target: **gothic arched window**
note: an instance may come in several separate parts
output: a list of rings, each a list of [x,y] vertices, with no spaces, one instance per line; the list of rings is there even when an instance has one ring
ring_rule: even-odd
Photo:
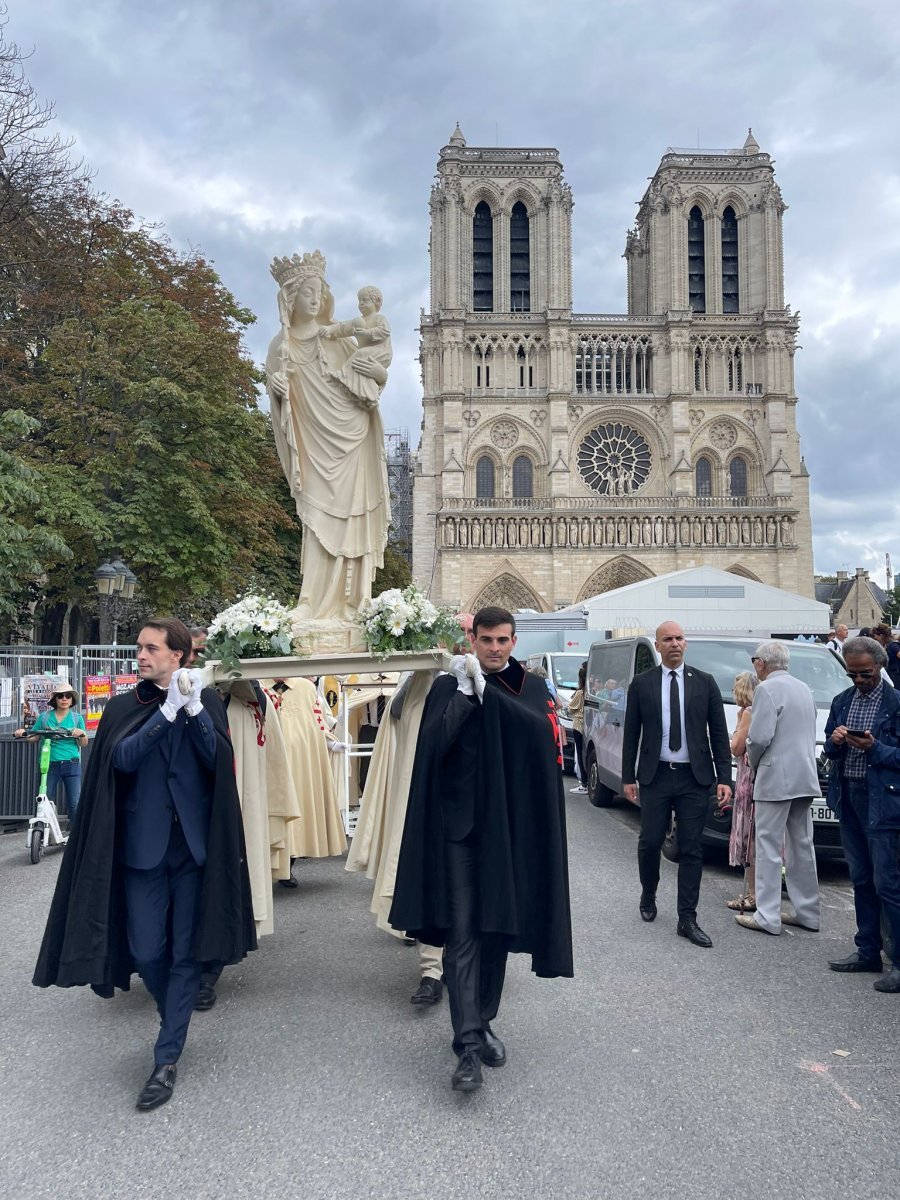
[[[721,226],[722,290],[723,313],[738,313],[739,307],[738,231],[736,213],[729,205],[723,212]]]
[[[531,498],[533,494],[533,463],[527,455],[519,455],[513,462],[512,476],[513,498]]]
[[[478,459],[476,466],[476,498],[492,498],[495,494],[495,466],[493,461],[489,456],[485,455]]]
[[[706,313],[705,292],[705,227],[703,215],[699,206],[694,206],[690,212],[688,222],[688,294],[689,303],[695,313]]]
[[[712,467],[709,459],[705,457],[701,457],[697,461],[695,468],[695,489],[697,497],[712,497]]]
[[[520,201],[513,206],[510,218],[510,310],[514,312],[530,312],[530,257],[529,218],[524,204]]]
[[[493,220],[490,208],[485,201],[481,201],[476,207],[473,220],[473,311],[493,311],[494,304],[493,287]]]
[[[730,493],[731,497],[746,497],[748,493],[748,470],[746,460],[739,456],[731,460],[729,467]]]

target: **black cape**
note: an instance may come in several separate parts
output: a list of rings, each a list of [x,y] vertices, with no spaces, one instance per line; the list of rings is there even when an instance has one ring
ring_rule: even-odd
[[[479,932],[504,935],[508,951],[532,954],[532,971],[543,977],[572,976],[573,966],[564,795],[559,761],[555,712],[545,682],[512,659],[502,676],[489,674],[482,704],[476,706],[453,750],[445,756],[440,751],[443,714],[458,688],[453,676],[439,677],[429,693],[422,717],[390,917],[391,926],[432,945],[445,945],[450,924],[444,851],[441,789],[453,789],[459,776],[460,758],[471,756],[465,772],[475,790],[475,842],[478,848]]]
[[[113,755],[120,740],[138,729],[160,707],[166,693],[144,680],[133,691],[110,700],[104,709],[87,767],[78,812],[63,857],[33,980],[39,987],[89,985],[100,995],[111,996],[115,987],[128,990],[133,967],[126,934],[123,866],[119,849],[121,833],[120,806]],[[235,964],[257,946],[240,808],[225,710],[218,693],[208,688],[202,691],[202,701],[216,731],[217,749],[206,863],[204,869],[194,956],[204,963]]]

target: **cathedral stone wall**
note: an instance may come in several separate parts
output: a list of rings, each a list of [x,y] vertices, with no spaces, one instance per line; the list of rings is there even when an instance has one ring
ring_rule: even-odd
[[[804,595],[814,594],[807,477],[796,428],[793,363],[799,318],[784,304],[781,225],[784,206],[769,159],[751,136],[739,151],[667,151],[641,202],[635,227],[627,234],[628,314],[576,314],[571,311],[571,196],[556,149],[469,148],[458,128],[440,156],[431,202],[431,311],[421,315],[423,418],[414,485],[413,574],[440,602],[468,607],[488,601],[546,610],[655,574],[707,563]]]

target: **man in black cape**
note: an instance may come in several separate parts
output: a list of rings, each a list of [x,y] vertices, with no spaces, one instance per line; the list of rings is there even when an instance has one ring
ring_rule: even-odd
[[[445,946],[444,964],[458,1064],[451,1081],[454,1090],[468,1092],[482,1086],[481,1064],[497,1068],[506,1062],[505,1048],[490,1026],[499,1009],[508,952],[530,953],[533,972],[543,977],[573,976],[564,801],[555,706],[544,681],[528,673],[511,655],[516,640],[514,616],[502,608],[489,607],[476,612],[473,623],[475,655],[453,657],[451,673],[436,680],[427,699],[419,735],[390,919],[391,925],[428,944]]]
[[[156,1002],[160,1017],[154,1070],[138,1097],[138,1109],[149,1110],[170,1099],[200,980],[201,963],[236,963],[257,946],[232,750],[223,703],[214,689],[201,689],[199,672],[180,671],[179,663],[188,659],[192,640],[186,626],[173,618],[157,618],[146,623],[138,637],[138,685],[133,691],[111,699],[103,712],[87,768],[81,803],[64,855],[33,980],[40,987],[90,985],[100,996],[111,997],[116,987],[128,990],[132,972],[138,970]]]

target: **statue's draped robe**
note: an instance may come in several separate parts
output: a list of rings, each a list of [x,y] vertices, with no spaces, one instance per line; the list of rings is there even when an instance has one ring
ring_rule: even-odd
[[[314,619],[353,619],[363,599],[370,596],[375,569],[381,566],[391,517],[382,421],[378,407],[366,408],[334,379],[354,348],[347,340],[322,340],[317,334],[303,341],[285,328],[271,343],[266,363],[274,434],[279,456],[303,525],[302,582],[298,615]],[[287,377],[287,400],[271,386],[275,375]]]

